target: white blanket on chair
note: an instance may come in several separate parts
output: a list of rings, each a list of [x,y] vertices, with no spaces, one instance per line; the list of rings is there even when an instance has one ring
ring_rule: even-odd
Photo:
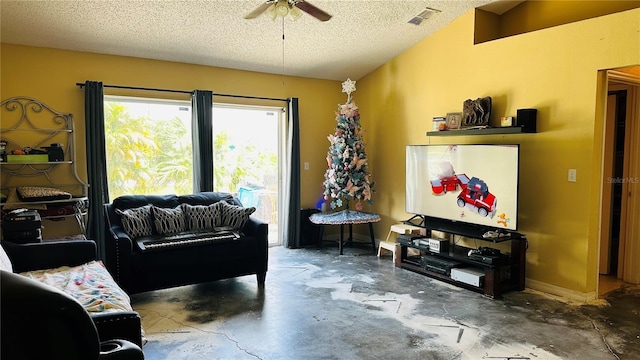
[[[122,311],[133,311],[131,306],[129,297],[117,284],[100,261],[92,261],[82,265],[71,267],[65,266],[53,269],[31,271],[20,273],[22,275],[54,287],[68,294],[78,301],[88,312],[92,313]]]

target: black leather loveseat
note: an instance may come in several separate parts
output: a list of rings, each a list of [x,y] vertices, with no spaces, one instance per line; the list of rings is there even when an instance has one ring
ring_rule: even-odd
[[[129,293],[134,293],[255,274],[259,286],[264,286],[268,261],[268,225],[250,215],[255,208],[242,208],[238,199],[229,193],[203,192],[189,195],[128,195],[115,198],[112,203],[104,205],[107,232],[105,243],[107,267],[120,286]],[[226,238],[230,229],[234,237]],[[135,217],[144,214],[142,219]],[[184,218],[182,223],[180,212]]]

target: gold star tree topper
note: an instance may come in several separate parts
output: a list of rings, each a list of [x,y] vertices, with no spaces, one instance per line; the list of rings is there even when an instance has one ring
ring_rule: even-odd
[[[342,83],[342,92],[347,93],[348,97],[347,103],[350,103],[352,99],[351,94],[352,93],[356,91],[356,87],[355,84],[357,83],[349,78],[347,80]]]

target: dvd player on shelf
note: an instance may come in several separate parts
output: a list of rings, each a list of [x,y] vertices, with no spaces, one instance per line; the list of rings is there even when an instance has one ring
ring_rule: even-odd
[[[408,246],[413,246],[414,244],[414,240],[423,238],[424,237],[420,235],[406,234],[401,234],[397,236],[397,242],[403,245]]]
[[[460,262],[453,260],[429,255],[421,256],[420,263],[424,269],[439,273],[448,275],[451,273],[451,269],[465,265]]]

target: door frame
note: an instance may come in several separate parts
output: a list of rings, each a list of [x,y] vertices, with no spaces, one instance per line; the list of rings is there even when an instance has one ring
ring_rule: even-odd
[[[633,159],[630,155],[640,153],[640,114],[638,110],[640,103],[640,77],[614,70],[607,70],[605,74],[604,98],[607,99],[609,91],[627,89],[627,105],[625,135],[625,152],[623,178],[627,180],[636,179],[640,176],[640,160],[637,155]],[[620,240],[618,255],[618,268],[612,270],[618,277],[627,282],[640,283],[640,260],[634,254],[640,251],[640,234],[633,234],[640,225],[639,220],[634,218],[633,214],[640,210],[640,204],[638,191],[630,192],[628,186],[630,182],[626,181],[623,185],[623,194],[628,194],[622,198],[621,211]],[[603,237],[609,236],[610,224],[608,220],[611,215],[610,201],[605,201],[604,197],[609,193],[606,179],[602,178],[601,187],[601,202],[599,225],[600,229],[598,245],[598,256],[602,256],[600,247],[603,242]],[[612,144],[614,140],[612,126],[605,115],[603,115],[602,167],[601,171],[602,177],[606,176],[605,170],[607,161],[606,157],[611,155]],[[596,272],[597,279],[600,272],[600,258]],[[605,109],[603,114],[607,112],[605,99],[604,105]]]

